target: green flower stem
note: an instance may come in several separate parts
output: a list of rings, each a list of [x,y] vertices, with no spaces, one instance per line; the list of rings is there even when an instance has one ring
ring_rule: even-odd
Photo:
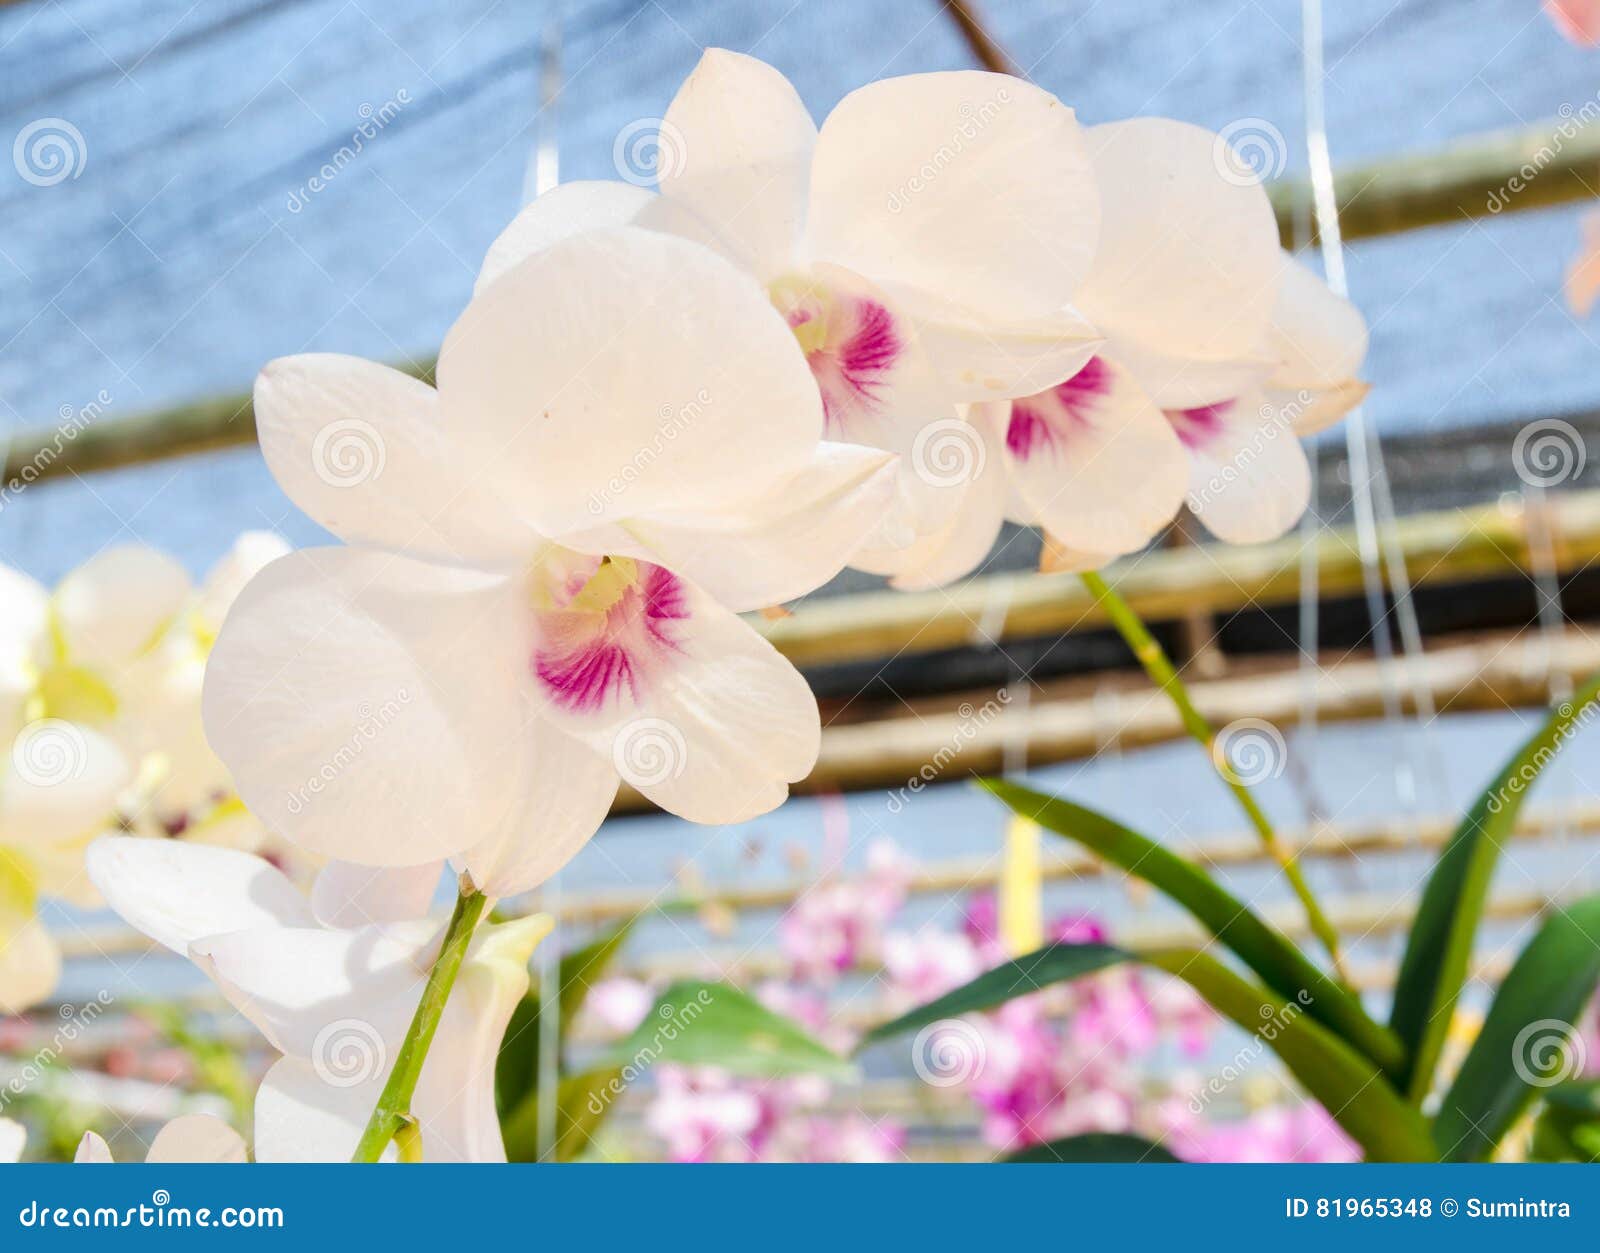
[[[1224,780],[1259,836],[1265,850],[1283,872],[1306,911],[1310,927],[1329,954],[1339,978],[1348,984],[1337,931],[1318,903],[1292,852],[1279,840],[1273,826],[1247,786],[1216,756],[1216,732],[1194,705],[1176,669],[1133,608],[1097,572],[1083,572],[1081,579],[1103,608],[1152,681],[1167,695],[1177,710],[1187,733],[1204,747],[1220,777]]]
[[[402,1158],[414,1161],[419,1155],[417,1129],[410,1113],[410,1104],[425,1060],[474,931],[485,910],[487,899],[465,876],[437,958],[429,974],[420,1001],[391,1072],[351,1160],[358,1163],[378,1161],[390,1141],[402,1137]]]

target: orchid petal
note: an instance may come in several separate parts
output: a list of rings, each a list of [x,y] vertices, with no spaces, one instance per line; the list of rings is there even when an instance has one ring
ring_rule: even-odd
[[[254,1124],[255,1152],[257,1163],[337,1163],[351,1160],[387,1078],[386,1070],[351,1082],[328,1082],[311,1061],[296,1057],[282,1057],[269,1068],[256,1094]]]
[[[400,922],[426,916],[437,892],[443,864],[438,861],[402,868],[382,868],[335,860],[324,866],[318,873],[311,890],[310,905],[317,922],[326,927],[338,929],[352,929],[373,923]]]
[[[1231,174],[1222,138],[1200,127],[1160,118],[1138,118],[1089,128],[1088,145],[1103,204],[1100,244],[1092,271],[1075,303],[1122,351],[1122,346],[1172,362],[1204,361],[1213,369],[1228,361],[1247,361],[1259,354],[1276,301],[1281,252],[1273,209],[1260,183]],[[1140,379],[1158,405],[1180,404],[1158,378]]]
[[[673,507],[686,498],[712,502],[745,496],[751,482],[799,469],[822,433],[822,411],[816,385],[789,327],[750,277],[703,247],[667,235],[634,229],[588,232],[536,253],[477,296],[447,336],[438,369],[443,410],[460,436],[519,481],[539,530],[551,537]]]
[[[474,297],[528,257],[568,237],[585,231],[632,225],[657,196],[650,190],[624,182],[595,180],[560,184],[531,201],[490,245],[474,286]]]
[[[221,1119],[205,1114],[192,1114],[175,1117],[159,1131],[150,1145],[146,1158],[146,1163],[243,1163],[247,1160],[245,1143],[238,1133]]]
[[[1258,392],[1225,404],[1169,415],[1192,456],[1189,507],[1212,534],[1229,543],[1251,543],[1277,538],[1294,525],[1305,511],[1310,491],[1310,468],[1292,427]]]
[[[811,159],[817,140],[817,127],[792,85],[779,71],[755,58],[712,47],[705,51],[667,110],[658,139],[658,184],[663,197],[689,208],[725,239],[738,259],[764,281],[777,276],[794,261],[803,234]]]
[[[925,444],[922,457],[912,459],[912,472],[935,477],[937,481],[957,473],[945,517],[934,528],[900,551],[875,551],[857,555],[856,567],[891,576],[891,585],[898,590],[920,590],[940,586],[971,573],[989,555],[1000,532],[1009,489],[1003,439],[996,424],[997,416],[1009,411],[1008,403],[973,406],[964,436],[951,427],[949,437],[960,461],[939,461]]]
[[[1007,458],[1020,494],[1029,505],[1034,521],[1070,548],[1095,552],[1130,552],[1142,547],[1175,516],[1183,501],[1189,475],[1189,458],[1168,421],[1127,372],[1106,357],[1097,357],[1079,374],[1042,395],[1012,402],[1006,438]]]
[[[32,916],[15,927],[0,931],[0,1014],[11,1015],[21,1014],[48,998],[58,984],[62,964],[59,946],[38,918]]]
[[[305,354],[271,361],[256,380],[254,398],[258,436],[264,457],[278,484],[303,511],[343,540],[446,562],[492,566],[522,563],[540,544],[502,478],[498,462],[484,450],[472,457],[444,421],[436,389],[392,368],[354,357],[331,354]]]
[[[88,728],[56,719],[43,719],[27,724],[10,744],[8,754],[0,758],[0,843],[27,848],[70,840],[99,832],[113,819],[119,795],[132,779],[132,770],[121,751],[109,739]]]
[[[1350,381],[1324,389],[1301,389],[1292,392],[1269,388],[1265,393],[1266,402],[1290,422],[1296,435],[1304,438],[1314,435],[1336,423],[1360,405],[1371,390],[1368,384],[1358,381]]]
[[[896,459],[891,453],[858,445],[822,441],[805,467],[765,486],[757,498],[748,498],[723,509],[633,520],[621,541],[590,550],[640,557],[679,572],[736,613],[794,600],[818,588],[838,574],[896,501]],[[579,549],[586,547],[581,536],[565,540]]]
[[[107,548],[68,574],[57,587],[53,600],[56,623],[68,653],[75,663],[92,666],[114,666],[128,663],[149,652],[181,611],[192,589],[187,573],[172,557],[142,545],[121,545]]]
[[[687,595],[691,629],[644,718],[617,727],[607,746],[624,779],[665,810],[696,823],[723,824],[747,820],[776,808],[787,796],[789,784],[810,774],[820,749],[820,720],[815,699],[801,674],[753,629],[702,592],[689,587]]]
[[[304,897],[281,871],[262,858],[233,849],[175,841],[113,836],[99,839],[87,849],[87,874],[113,910],[134,928],[176,953],[187,955],[191,943],[215,934],[274,926],[301,927],[314,923]]]
[[[344,931],[275,926],[218,934],[192,942],[188,955],[279,1051],[312,1061],[336,1082],[367,1078],[392,1064],[420,997],[440,929],[436,922],[422,921]]]
[[[358,549],[309,549],[274,562],[244,590],[211,653],[202,700],[208,740],[232,770],[239,795],[268,827],[315,853],[376,866],[414,865],[455,855],[469,833],[493,830],[517,792],[523,760],[520,737],[526,711],[518,691],[528,662],[521,646],[524,623],[516,585],[481,574]]]
[[[1270,380],[1274,386],[1284,388],[1332,388],[1354,379],[1367,352],[1368,332],[1362,315],[1349,300],[1333,292],[1321,279],[1295,259],[1286,256],[1271,329],[1271,343],[1279,363]]]
[[[528,726],[527,751],[535,765],[527,772],[525,797],[513,808],[513,821],[465,851],[465,864],[474,884],[491,896],[503,898],[534,889],[555,874],[589,842],[607,816],[617,793],[619,780],[613,759],[555,727],[549,720],[535,716]]]
[[[9,1164],[19,1161],[26,1144],[26,1130],[23,1125],[9,1118],[0,1117],[0,1164]]]
[[[1072,111],[1049,93],[1009,76],[971,70],[894,77],[870,84],[847,95],[826,119],[819,136],[812,168],[808,230],[811,255],[864,274],[894,293],[917,292],[941,304],[1016,321],[1051,316],[1068,304],[1092,265],[1100,211],[1083,136]],[[1021,195],[996,193],[1020,181]]]
[[[411,1108],[421,1132],[423,1156],[429,1162],[505,1161],[505,1152],[496,1111],[494,1081],[498,1052],[512,1015],[529,987],[528,965],[537,944],[549,933],[553,924],[547,916],[537,915],[485,929],[475,942],[443,1014],[434,1043],[423,1066]]]
[[[114,1164],[114,1159],[106,1140],[94,1131],[86,1131],[80,1140],[73,1159],[75,1164]]]

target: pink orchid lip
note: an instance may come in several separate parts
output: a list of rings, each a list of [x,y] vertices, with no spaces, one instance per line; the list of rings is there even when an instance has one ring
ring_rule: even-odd
[[[1013,402],[1006,434],[1006,448],[1018,460],[1026,461],[1036,453],[1055,450],[1059,443],[1069,439],[1074,431],[1087,426],[1098,402],[1111,391],[1113,373],[1103,359],[1097,356],[1090,359],[1078,373],[1047,391]]]
[[[1226,419],[1237,401],[1230,399],[1203,406],[1186,409],[1163,411],[1182,443],[1191,450],[1204,447],[1222,434]]]
[[[870,297],[837,290],[819,280],[797,278],[780,280],[772,285],[772,300],[797,336],[821,393],[827,431],[834,436],[845,434],[853,414],[876,411],[881,406],[881,393],[907,346],[894,315],[885,304]]]
[[[689,616],[684,584],[665,568],[633,559],[597,558],[576,568],[556,591],[557,605],[536,612],[537,643],[530,657],[530,668],[548,699],[558,708],[575,713],[597,713],[611,706],[640,703],[680,645],[680,626]]]

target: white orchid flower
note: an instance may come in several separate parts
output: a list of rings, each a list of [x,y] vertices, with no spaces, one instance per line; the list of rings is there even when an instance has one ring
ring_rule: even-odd
[[[302,551],[273,563],[243,590],[208,663],[203,713],[210,743],[231,769],[242,799],[269,827],[319,855],[399,867],[459,855],[482,890],[503,897],[542,883],[586,842],[608,811],[621,775],[665,809],[693,821],[729,824],[772,810],[813,766],[821,739],[816,703],[800,674],[735,613],[806,592],[839,570],[893,493],[892,457],[824,442],[818,391],[785,323],[747,276],[699,244],[626,227],[577,235],[534,253],[476,297],[444,342],[436,389],[379,366],[347,357],[299,356],[270,364],[256,386],[257,429],[271,470],[294,501],[351,546]],[[326,462],[328,431],[363,432],[383,471],[340,478]],[[695,409],[664,441],[657,423],[686,397]]]
[[[36,913],[40,896],[51,896],[87,906],[97,901],[81,864],[85,847],[114,823],[118,799],[131,780],[132,770],[114,743],[90,729],[57,720],[42,720],[26,725],[0,758],[0,1014],[19,1014],[52,994],[61,971],[60,948]]]
[[[666,112],[659,135],[658,194],[630,183],[577,183],[561,186],[531,204],[492,246],[479,279],[480,292],[540,247],[600,224],[641,226],[706,241],[737,262],[760,284],[801,345],[822,397],[829,439],[901,453],[902,505],[887,516],[874,545],[892,549],[940,525],[949,485],[913,465],[931,422],[955,422],[955,404],[1029,395],[1078,371],[1098,341],[1071,303],[1090,269],[1099,225],[1099,202],[1081,130],[1071,109],[1047,92],[1011,76],[969,71],[912,75],[881,80],[847,95],[818,129],[792,85],[776,69],[751,57],[713,48],[707,51]]]
[[[114,739],[140,771],[143,798],[129,818],[148,819],[171,832],[228,791],[227,773],[206,745],[200,718],[200,694],[205,658],[232,598],[252,573],[289,549],[281,539],[264,531],[243,534],[197,590],[182,567],[167,555],[142,545],[111,546],[65,576],[52,593],[19,571],[0,566],[0,726],[9,736],[26,720],[48,718],[90,726]]]
[[[1082,307],[1106,334],[1106,344],[1080,373],[1033,397],[972,407],[968,417],[981,442],[942,528],[899,553],[871,553],[856,563],[892,576],[897,588],[933,587],[970,572],[989,553],[1004,519],[1042,528],[1052,539],[1053,569],[1091,569],[1143,547],[1169,523],[1185,500],[1206,527],[1225,542],[1252,543],[1282,535],[1305,512],[1311,469],[1298,439],[1323,429],[1358,403],[1368,389],[1355,378],[1368,343],[1360,312],[1279,247],[1270,206],[1260,185],[1231,171],[1217,135],[1157,118],[1090,128],[1089,141],[1107,210],[1094,270],[1081,296]]]
[[[308,899],[268,861],[242,852],[181,842],[114,837],[97,841],[88,852],[89,872],[112,908],[136,929],[195,962],[283,1056],[270,1068],[258,1092],[255,1110],[255,1149],[257,1161],[348,1161],[395,1062],[437,950],[444,926],[425,917],[439,878],[439,864],[391,872],[336,864],[325,869]],[[551,926],[548,917],[536,916],[477,930],[425,1061],[411,1107],[428,1161],[505,1160],[492,1090],[497,1052],[512,1013],[528,986],[528,960]]]
[[[244,1139],[223,1120],[209,1114],[191,1114],[173,1118],[159,1130],[149,1145],[145,1159],[146,1164],[184,1163],[226,1164],[247,1162],[247,1153]],[[115,1160],[106,1141],[95,1132],[89,1131],[80,1139],[73,1161],[80,1164],[112,1164]]]

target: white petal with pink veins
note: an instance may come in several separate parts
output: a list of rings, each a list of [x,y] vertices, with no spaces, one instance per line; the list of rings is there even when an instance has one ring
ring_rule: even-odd
[[[505,481],[499,461],[481,450],[470,452],[446,422],[435,389],[394,369],[359,358],[332,354],[307,354],[274,360],[258,375],[254,395],[258,436],[264,456],[277,482],[300,509],[343,540],[451,563],[487,566],[522,564],[541,542],[520,505],[520,492]]]
[[[444,414],[475,457],[492,459],[520,484],[539,530],[552,537],[636,515],[696,504],[699,508],[745,495],[751,482],[801,467],[822,433],[822,408],[814,380],[789,328],[751,276],[699,245],[656,232],[628,228],[579,234],[534,254],[475,298],[446,337],[437,371]],[[627,491],[612,493],[607,485],[623,482]]]
[[[1275,217],[1262,186],[1231,176],[1219,135],[1202,128],[1162,118],[1140,118],[1090,127],[1086,137],[1103,204],[1102,231],[1093,269],[1075,303],[1110,338],[1114,350],[1128,347],[1175,362],[1196,361],[1217,365],[1258,355],[1276,303],[1281,253]],[[1146,378],[1146,389],[1158,403],[1173,403]]]
[[[204,680],[203,711],[209,742],[232,772],[241,798],[268,827],[314,853],[375,866],[404,866],[442,859],[496,830],[521,788],[520,771],[530,765],[523,747],[529,609],[521,582],[361,549],[303,549],[269,566],[240,595],[213,650]]]
[[[815,698],[800,673],[750,626],[691,586],[686,591],[687,622],[671,664],[650,696],[645,717],[615,727],[607,745],[623,778],[659,806],[690,821],[717,824],[745,821],[774,809],[787,797],[788,785],[810,774],[820,749],[820,721]]]
[[[812,155],[817,139],[817,127],[791,84],[779,71],[755,58],[714,47],[706,51],[673,100],[662,123],[658,149],[658,185],[663,196],[692,210],[726,240],[740,260],[765,282],[794,264],[803,234]]]
[[[1210,532],[1228,543],[1252,543],[1276,538],[1292,527],[1304,513],[1310,493],[1310,467],[1292,428],[1259,392],[1219,405],[1167,414],[1191,455],[1189,506]]]
[[[1038,524],[1070,548],[1099,553],[1122,553],[1141,548],[1173,518],[1181,505],[1189,473],[1188,456],[1166,419],[1124,369],[1106,357],[1096,357],[1077,375],[1045,393],[1011,402],[1005,442],[1009,464],[1020,492]]]
[[[848,94],[826,119],[818,139],[812,174],[808,237],[812,258],[842,265],[897,293],[922,293],[933,301],[1013,322],[1048,316],[1070,304],[1094,257],[1100,211],[1081,131],[1071,110],[1050,93],[1008,76],[970,70],[891,77]]]

